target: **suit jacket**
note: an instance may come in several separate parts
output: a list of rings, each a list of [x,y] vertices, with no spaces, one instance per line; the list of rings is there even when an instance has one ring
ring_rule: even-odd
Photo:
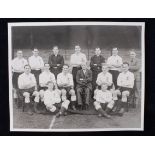
[[[82,69],[78,71],[76,76],[77,88],[83,87],[87,88],[88,87],[91,91],[92,89],[92,83],[91,85],[92,79],[92,71],[87,69],[86,68],[86,72],[85,75]]]
[[[90,67],[92,71],[93,72],[97,72],[97,73],[101,72],[101,69],[102,63],[105,63],[105,59],[102,55],[96,56],[98,55],[95,55],[91,57],[90,63]],[[96,64],[98,65],[93,65]]]
[[[140,63],[139,59],[135,58],[132,60],[130,58],[129,65],[129,72],[130,70],[133,74],[134,72],[135,79],[138,80],[139,80],[140,76],[139,69],[140,71]]]
[[[59,54],[56,56],[53,54],[49,56],[48,62],[50,66],[50,70],[53,72],[58,72],[59,74],[62,70],[62,68],[64,64],[64,60],[63,56],[59,55]],[[59,66],[56,65],[60,64],[59,65]]]

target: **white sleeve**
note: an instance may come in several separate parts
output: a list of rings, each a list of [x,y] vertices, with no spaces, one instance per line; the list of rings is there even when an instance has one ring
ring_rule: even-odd
[[[49,93],[46,91],[45,90],[44,97],[44,103],[46,106],[50,105],[51,102],[50,99]]]
[[[43,68],[44,66],[44,62],[41,56],[40,59],[40,67]]]
[[[132,89],[134,85],[134,74],[132,72],[130,76],[129,84],[131,87]]]
[[[70,64],[73,65],[74,63],[73,55],[71,55],[70,60]]]
[[[39,76],[39,85],[42,84],[43,84],[42,77],[42,72]]]
[[[28,60],[29,66],[30,64],[31,70],[33,68],[33,64],[31,60],[31,57],[29,57]]]
[[[118,60],[118,65],[120,65],[120,67],[123,63],[122,58],[120,56]]]
[[[112,80],[112,74],[109,74],[108,82],[112,84],[113,83]]]
[[[54,84],[56,84],[56,80],[54,75],[55,74],[51,73],[51,79]]]
[[[111,64],[110,60],[110,56],[107,60],[107,64],[110,65]]]
[[[32,85],[35,86],[36,86],[36,79],[34,75],[32,73]]]
[[[99,74],[98,73],[97,80],[96,81],[97,85],[101,85],[101,80],[99,79],[101,79]]]
[[[61,77],[59,73],[57,76],[57,82],[58,86],[62,84],[61,79]]]
[[[24,85],[24,83],[22,79],[21,74],[18,78],[18,85],[19,89],[22,89]]]
[[[56,91],[55,99],[55,103],[60,103],[61,101],[60,95],[59,94],[61,93],[57,92]],[[58,90],[57,89],[57,91],[58,91]]]
[[[122,86],[121,79],[121,72],[118,76],[117,80],[117,84],[118,86]]]
[[[84,54],[83,53],[82,62],[86,63],[87,61],[86,55]]]

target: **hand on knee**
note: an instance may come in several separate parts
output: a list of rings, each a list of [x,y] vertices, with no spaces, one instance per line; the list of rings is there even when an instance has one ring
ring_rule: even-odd
[[[67,110],[70,103],[70,102],[71,101],[67,100],[62,103],[62,107],[63,107]]]
[[[127,97],[129,96],[129,92],[127,91],[123,91],[122,94],[122,102],[127,102]]]
[[[99,102],[95,101],[94,104],[95,109],[97,110],[101,108],[101,106]]]
[[[56,111],[56,107],[55,106],[51,106],[50,108],[49,106],[49,110],[52,112],[55,112]]]

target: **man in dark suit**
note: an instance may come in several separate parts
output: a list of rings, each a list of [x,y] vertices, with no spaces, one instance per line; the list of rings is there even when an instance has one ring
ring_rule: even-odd
[[[94,91],[97,85],[96,84],[97,76],[102,70],[102,63],[105,63],[105,58],[101,55],[101,51],[99,47],[98,46],[95,50],[95,55],[92,56],[90,62],[90,68],[92,72],[92,81],[93,89]]]
[[[77,84],[76,88],[77,92],[78,105],[81,111],[83,107],[84,109],[84,106],[85,105],[85,110],[88,110],[90,99],[90,93],[92,90],[92,83],[91,85],[92,79],[92,71],[87,69],[86,63],[84,63],[81,65],[82,69],[77,72],[76,79]],[[85,104],[84,103],[83,105],[82,97],[82,94],[84,94]]]
[[[50,55],[48,60],[48,64],[50,64],[50,70],[55,76],[56,79],[57,77],[57,75],[62,72],[62,68],[64,64],[64,60],[63,55],[62,57],[59,53],[58,55],[59,51],[58,46],[54,46],[53,49],[53,54]]]

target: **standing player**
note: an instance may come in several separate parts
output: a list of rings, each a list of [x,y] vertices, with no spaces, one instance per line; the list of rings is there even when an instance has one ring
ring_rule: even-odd
[[[88,62],[87,61],[86,56],[85,54],[81,52],[81,49],[79,45],[75,45],[75,53],[71,55],[70,59],[70,63],[72,70],[73,77],[74,83],[75,88],[76,86],[76,77],[78,70],[82,69],[81,68],[81,64],[84,63]]]
[[[128,99],[130,99],[130,93],[134,86],[134,75],[133,73],[129,71],[129,64],[126,62],[125,61],[122,65],[122,73],[119,74],[117,81],[118,88],[121,93],[121,106],[120,113],[122,116],[124,112],[128,105],[127,106],[128,102]]]
[[[41,70],[44,66],[44,64],[43,59],[39,56],[39,52],[38,49],[35,48],[32,52],[34,54],[32,56],[28,58],[28,61],[31,68],[31,73],[34,74],[35,78],[36,78],[37,86],[38,88],[39,84],[39,76],[41,72]]]
[[[131,52],[130,50],[130,54],[129,67],[129,72],[130,70],[133,74],[134,72],[135,82],[134,86],[135,90],[136,103],[136,107],[137,106],[139,102],[140,94],[140,90],[139,92],[140,88],[140,71],[139,73],[140,67],[140,61],[137,57],[136,59],[136,54],[134,50],[132,50]]]
[[[112,56],[110,56],[107,60],[107,64],[108,64],[110,68],[109,72],[112,74],[113,78],[113,82],[116,89],[117,89],[117,78],[119,74],[122,63],[122,59],[119,55],[118,57],[118,49],[117,48],[113,48],[112,51]]]
[[[29,65],[25,65],[24,69],[24,73],[19,76],[18,81],[19,93],[22,100],[24,98],[25,105],[27,106],[28,110],[28,114],[31,115],[33,114],[33,106],[36,113],[38,113],[37,106],[39,102],[39,93],[35,90],[37,90],[36,80],[34,75],[31,72],[30,66]],[[34,103],[32,103],[32,99],[34,98]]]
[[[54,73],[56,79],[57,79],[57,75],[62,71],[62,68],[64,64],[64,60],[63,56],[60,55],[59,52],[58,46],[54,46],[53,49],[53,54],[50,55],[48,61],[48,62],[50,66],[50,70],[53,74]]]
[[[68,72],[69,66],[65,64],[63,67],[63,69],[62,73],[59,73],[57,77],[57,82],[58,86],[61,91],[62,95],[62,101],[66,101],[64,100],[68,99],[69,96],[71,96],[71,105],[73,110],[76,110],[75,105],[76,101],[76,97],[74,87],[73,78],[72,74],[71,74]]]
[[[105,58],[101,55],[101,51],[99,47],[98,46],[95,50],[95,55],[91,57],[90,64],[90,68],[92,72],[92,80],[93,90],[95,90],[96,86],[97,75],[102,71],[102,63],[105,63]]]
[[[56,117],[58,117],[62,115],[66,115],[66,112],[68,108],[70,102],[69,101],[69,100],[62,101],[62,104],[61,101],[61,96],[60,98],[61,93],[60,90],[56,89],[54,89],[54,84],[50,81],[46,84],[48,85],[48,89],[45,91],[44,96],[44,103],[47,109],[48,110],[53,113],[59,111],[56,115]]]
[[[88,70],[86,64],[84,63],[81,65],[82,69],[77,72],[76,79],[77,85],[76,87],[77,91],[78,105],[80,108],[81,111],[84,105],[83,99],[82,96],[84,94],[85,105],[85,109],[88,110],[90,99],[90,94],[92,90],[92,83],[91,85],[92,79],[92,74],[91,70]]]
[[[27,63],[28,64],[27,60],[23,58],[23,52],[20,50],[18,50],[17,53],[17,57],[12,60],[12,67],[13,75],[12,80],[14,91],[14,99],[18,109],[19,107],[19,102],[17,101],[18,95],[18,79],[19,75],[23,73],[24,71],[24,67]]]

